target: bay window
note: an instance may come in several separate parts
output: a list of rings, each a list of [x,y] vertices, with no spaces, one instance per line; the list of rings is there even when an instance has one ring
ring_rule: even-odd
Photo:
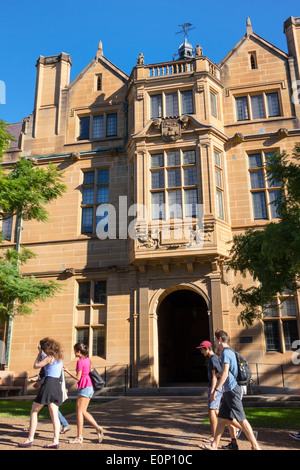
[[[166,92],[150,95],[150,116],[152,119],[166,117],[176,116],[184,114],[193,114],[194,110],[193,101],[193,94],[192,90],[185,90],[187,91]]]

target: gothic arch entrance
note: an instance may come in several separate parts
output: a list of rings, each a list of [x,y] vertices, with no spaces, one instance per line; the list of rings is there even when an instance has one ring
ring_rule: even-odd
[[[204,299],[200,294],[188,289],[180,289],[167,295],[158,307],[158,333],[159,355],[159,386],[178,384],[197,384],[207,382],[207,371],[205,358],[201,354],[196,348],[202,340],[209,339],[209,322],[207,305]]]

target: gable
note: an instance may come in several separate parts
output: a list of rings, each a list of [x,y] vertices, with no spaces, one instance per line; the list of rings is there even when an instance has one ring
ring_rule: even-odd
[[[238,53],[241,48],[245,47],[245,43],[250,41],[255,42],[256,45],[270,51],[272,53],[283,59],[288,59],[288,54],[283,51],[272,44],[255,33],[252,32],[251,34],[245,34],[242,38],[231,50],[222,60],[219,64],[221,68],[237,53]]]
[[[127,90],[127,86],[129,77],[103,56],[94,58],[88,65],[71,83],[68,88],[69,90],[69,105],[71,109],[84,108],[94,106],[103,106],[116,104],[124,100]]]
[[[250,35],[245,35],[242,39],[219,64],[221,71],[222,80],[225,86],[241,86],[255,82],[258,83],[265,83],[277,81],[280,82],[286,79],[286,63],[289,56],[282,51],[261,38],[254,33]],[[256,62],[256,67],[252,68],[251,63],[251,56],[255,57],[252,60]]]

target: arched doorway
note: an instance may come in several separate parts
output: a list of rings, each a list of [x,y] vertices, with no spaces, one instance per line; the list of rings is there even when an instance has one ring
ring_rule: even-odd
[[[207,381],[207,375],[206,360],[196,348],[202,340],[209,339],[209,324],[207,306],[203,297],[194,291],[186,289],[182,289],[171,293],[166,296],[158,308],[158,331],[159,353],[159,386],[181,384],[199,384]]]

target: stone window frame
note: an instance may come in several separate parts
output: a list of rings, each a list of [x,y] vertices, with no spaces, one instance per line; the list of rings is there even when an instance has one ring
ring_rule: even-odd
[[[99,206],[104,205],[109,203],[110,195],[110,169],[109,165],[104,167],[100,167],[90,168],[82,170],[82,178],[81,191],[82,195],[81,204],[81,218],[80,231],[81,235],[96,236],[96,229],[98,221],[96,213]],[[92,209],[88,212],[92,214],[92,230],[83,230],[83,217],[84,209]],[[104,200],[99,201],[97,196],[101,196],[101,192],[99,192],[99,188],[107,188],[108,193],[108,197]],[[93,198],[92,201],[84,200],[84,189],[91,189],[90,194]],[[106,180],[99,182],[99,172],[108,172],[108,176]],[[93,182],[85,181],[85,174],[93,172],[94,175]]]
[[[210,96],[210,112],[213,117],[218,118],[219,116],[219,101],[218,99],[219,95],[215,90],[211,89],[209,90]]]
[[[85,279],[77,279],[77,295],[75,325],[75,342],[81,341],[89,347],[90,356],[97,357],[106,358],[106,351],[107,343],[106,339],[107,330],[106,326],[107,322],[107,280],[102,278],[93,278]],[[95,286],[97,282],[105,284],[105,297],[103,297],[101,302],[95,302]],[[90,284],[89,300],[85,302],[80,302],[79,296],[80,294],[80,285],[85,284]],[[97,341],[99,332],[101,333],[102,339],[100,339],[100,345]],[[98,354],[100,346],[100,354]],[[94,350],[96,346],[97,351]]]
[[[276,87],[276,89],[263,90],[259,90],[246,93],[239,93],[234,95],[235,113],[235,121],[240,123],[244,122],[253,121],[258,121],[279,118],[283,116],[283,109],[282,105],[280,89]],[[258,96],[262,97],[262,101],[264,116],[257,117],[253,118],[253,106],[251,101],[251,97],[256,97],[254,96]],[[268,96],[273,94],[277,96],[277,101],[279,110],[279,114],[270,115],[270,111],[268,105]],[[239,99],[246,99],[246,113],[247,117],[239,119],[238,112],[237,104]]]
[[[174,90],[174,89],[158,91],[158,90],[149,93],[149,115],[150,119],[153,119],[170,117],[172,116],[167,116],[166,111],[166,95],[170,95],[176,93],[177,93],[178,114],[175,115],[178,116],[188,114],[195,114],[195,107],[194,92],[192,88],[185,89],[178,89]],[[182,93],[190,91],[192,99],[192,112],[183,112],[182,97]],[[161,96],[161,109],[162,107],[161,115],[155,116],[153,115],[152,108],[151,100],[153,96]]]
[[[253,51],[249,52],[249,66],[251,70],[257,70],[258,68],[257,54],[256,51]]]
[[[0,231],[4,237],[4,242],[11,242],[13,238],[14,231],[15,219],[14,215],[10,214],[6,213],[8,214],[3,214],[3,218],[0,221]]]
[[[297,295],[285,292],[280,295],[277,295],[274,304],[270,305],[269,309],[265,312],[262,320],[266,353],[281,353],[283,354],[289,351],[293,351],[291,347],[287,347],[288,343],[289,337],[286,337],[286,333],[290,333],[287,328],[288,323],[293,322],[293,327],[298,331],[298,337],[292,340],[300,340],[299,323],[299,312],[297,299]],[[293,304],[295,313],[289,315],[285,314],[285,310],[288,314],[287,301]],[[270,340],[274,342],[274,347],[270,347]],[[267,334],[269,334],[269,343],[268,341]],[[268,327],[270,331],[267,331]]]
[[[213,149],[214,161],[215,178],[216,194],[216,214],[220,220],[225,220],[224,196],[224,185],[223,162],[223,156],[221,151],[215,148]],[[221,208],[220,205],[220,200],[221,202]]]
[[[103,82],[102,73],[96,73],[95,76],[95,91],[102,91],[102,84]]]
[[[197,158],[197,153],[196,148],[178,148],[170,150],[168,149],[160,151],[154,151],[150,153],[150,162],[149,166],[150,172],[150,208],[151,206],[150,220],[156,221],[159,220],[183,220],[183,218],[188,217],[196,218],[195,214],[192,215],[186,214],[186,206],[185,202],[186,198],[186,191],[191,190],[196,190],[197,205],[199,202],[199,197],[198,192],[200,183],[198,179]],[[172,191],[180,191],[181,197],[181,204],[182,210],[181,217],[169,217],[170,215],[168,210],[169,204],[169,193]],[[160,194],[162,192],[164,196],[163,200],[164,210],[162,217],[153,217],[153,194]],[[169,176],[168,171],[176,170],[180,172],[180,185],[176,186],[169,186]],[[189,168],[195,169],[196,180],[196,184],[185,184],[185,170]],[[163,172],[163,181],[164,183],[162,187],[152,187],[152,175],[159,172]],[[178,152],[179,152],[180,159],[178,164],[169,165],[167,155]],[[152,157],[162,155],[163,155],[163,165],[158,167],[152,167]],[[193,151],[195,155],[194,163],[184,163],[184,153]]]
[[[118,110],[109,110],[111,111],[93,112],[95,113],[85,114],[85,113],[77,115],[78,122],[77,131],[77,140],[80,141],[88,141],[88,140],[92,141],[105,140],[118,137],[119,133],[119,115]],[[94,136],[94,128],[93,123],[94,117],[103,116],[103,136]],[[115,116],[116,122],[116,132],[112,134],[108,134],[108,116],[113,116],[111,115]],[[81,138],[80,131],[81,119],[88,119],[89,117],[88,124],[88,138],[85,133]]]
[[[270,150],[267,152],[264,150],[252,150],[247,152],[247,156],[249,179],[249,183],[251,198],[251,202],[252,216],[253,220],[275,220],[279,217],[274,217],[272,213],[272,209],[271,205],[272,201],[269,194],[277,192],[282,190],[281,185],[275,186],[269,186],[266,170],[266,155],[280,151],[278,149]],[[264,194],[264,199],[265,217],[255,217],[254,198],[253,194],[262,193]],[[262,177],[263,186],[259,187],[252,187],[251,174],[255,173],[259,173]],[[261,166],[250,166],[250,156],[260,155],[261,161]],[[274,212],[276,209],[274,206]]]

